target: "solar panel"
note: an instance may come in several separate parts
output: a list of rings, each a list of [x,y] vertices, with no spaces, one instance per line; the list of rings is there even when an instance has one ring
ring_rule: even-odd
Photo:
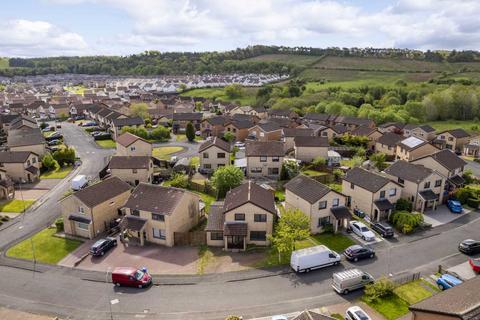
[[[413,148],[423,143],[424,143],[424,141],[418,138],[412,136],[402,141],[401,143],[411,148]]]

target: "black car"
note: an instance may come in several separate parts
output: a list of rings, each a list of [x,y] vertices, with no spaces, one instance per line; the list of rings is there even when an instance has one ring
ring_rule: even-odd
[[[116,238],[106,237],[108,238],[101,239],[94,243],[90,249],[90,252],[92,256],[102,256],[109,250],[117,245],[117,241]]]
[[[353,245],[349,247],[344,251],[344,254],[347,260],[352,261],[357,261],[361,259],[368,258],[372,258],[376,255],[373,249],[364,246],[358,245]]]
[[[366,214],[361,210],[355,208],[353,211],[353,212],[357,217],[361,218],[365,218]]]
[[[373,223],[370,228],[380,234],[383,238],[389,238],[394,236],[394,232],[392,227],[384,223],[378,222],[377,223]]]
[[[63,137],[60,133],[56,132],[51,135],[47,137],[45,137],[46,142],[47,141],[56,140],[63,139]]]
[[[458,247],[459,251],[468,255],[473,255],[479,253],[480,253],[480,241],[470,239],[466,239],[460,243]]]

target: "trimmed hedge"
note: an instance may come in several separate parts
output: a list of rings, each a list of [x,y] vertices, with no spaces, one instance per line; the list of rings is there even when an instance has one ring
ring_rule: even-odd
[[[394,225],[396,229],[405,234],[411,233],[412,232],[423,223],[424,219],[422,213],[412,213],[404,211],[397,211],[392,214],[390,218],[390,222]]]

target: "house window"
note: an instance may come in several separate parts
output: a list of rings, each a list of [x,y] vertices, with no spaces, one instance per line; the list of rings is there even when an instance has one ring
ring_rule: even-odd
[[[37,162],[37,158],[35,157],[32,158],[32,163],[36,163]]]
[[[272,162],[279,162],[279,158],[277,155],[276,157],[272,157]]]
[[[438,180],[436,180],[435,183],[435,187],[440,187],[442,184],[442,180],[440,179]]]
[[[329,134],[326,132],[322,132],[321,135],[323,137],[325,137]]]
[[[222,159],[226,158],[225,157],[225,153],[217,153],[217,158]]]
[[[89,230],[89,224],[80,222],[77,222],[77,228],[80,229],[85,230]]]
[[[237,129],[235,128],[233,128],[233,132],[236,133]]]
[[[404,184],[404,179],[398,178],[398,183],[403,184]]]
[[[320,201],[319,203],[319,207],[318,207],[321,211],[321,209],[325,209],[327,206],[327,201]]]
[[[223,240],[223,232],[211,232],[210,235],[210,239],[213,240]]]
[[[204,164],[204,168],[207,169],[211,169],[211,164]]]
[[[262,173],[262,168],[261,168],[255,167],[257,168],[251,168],[251,173]]]
[[[250,240],[253,241],[266,241],[266,231],[250,231]]]
[[[424,188],[425,189],[431,188],[430,187],[430,183],[428,180],[426,183],[425,181]]]
[[[140,214],[139,210],[135,209],[133,209],[132,211],[131,209],[131,214],[132,216],[136,216],[139,217],[140,215]]]
[[[279,168],[269,168],[269,175],[278,175],[279,173]]]
[[[318,219],[318,223],[317,227],[322,227],[322,228],[329,224],[330,224],[330,216],[326,217],[322,217]]]
[[[30,166],[31,164],[30,160],[27,160],[27,166]]]
[[[337,198],[333,199],[332,206],[333,207],[338,207],[339,205],[339,200],[340,199]]]
[[[83,207],[79,207],[79,211],[80,213],[84,213],[84,208]]]
[[[132,173],[135,174],[138,172],[137,169],[132,169]]]
[[[396,188],[393,188],[389,190],[389,196],[392,197],[396,195]]]
[[[266,162],[267,160],[267,156],[260,156],[260,162]]]
[[[206,159],[210,158],[209,157],[209,154],[206,152],[203,153],[203,158]]]
[[[235,221],[245,221],[245,214],[243,213],[235,213],[234,218]]]
[[[165,216],[162,214],[157,214],[153,213],[151,214],[152,216],[152,220],[159,221],[165,221]]]
[[[381,191],[380,194],[380,199],[384,199],[385,197],[385,193],[386,195],[385,191]]]
[[[166,238],[166,233],[164,229],[160,229],[152,228],[153,237],[158,239],[165,240]]]
[[[130,151],[135,151],[135,147],[133,145],[131,148],[130,146]]]
[[[265,214],[254,214],[254,222],[266,222],[267,220],[267,215]]]
[[[352,189],[354,189],[354,184],[352,182],[350,185],[351,190]]]

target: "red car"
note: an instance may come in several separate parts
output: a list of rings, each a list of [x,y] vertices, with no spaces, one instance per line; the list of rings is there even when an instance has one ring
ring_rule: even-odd
[[[152,278],[147,272],[146,268],[140,269],[129,267],[117,267],[112,272],[112,282],[117,286],[126,286],[142,288],[149,286],[152,282]]]
[[[480,273],[480,258],[476,258],[478,259],[469,259],[469,262],[473,270],[474,271],[478,273]]]

